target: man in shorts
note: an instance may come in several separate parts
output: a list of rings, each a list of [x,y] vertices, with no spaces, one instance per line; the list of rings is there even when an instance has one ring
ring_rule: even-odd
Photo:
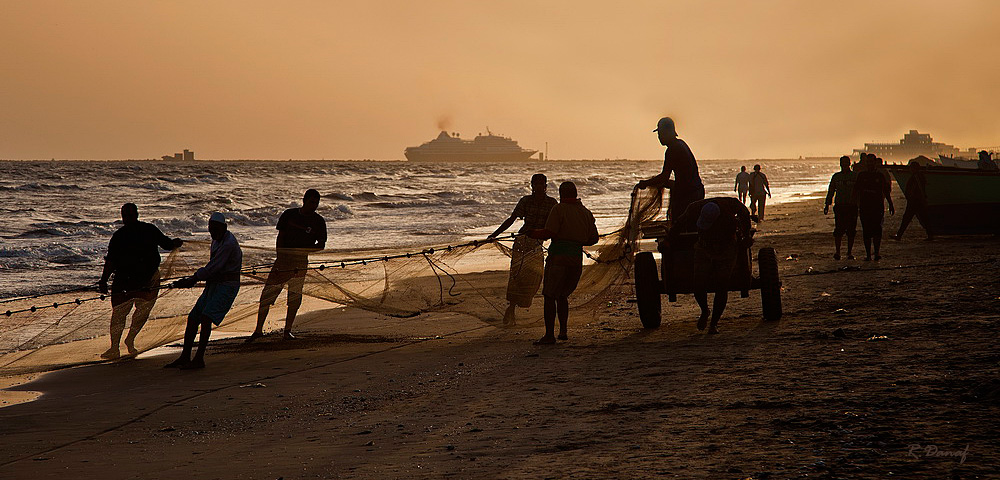
[[[287,307],[283,339],[294,339],[291,330],[294,320],[302,301],[302,294],[308,266],[308,253],[324,249],[327,238],[326,223],[322,216],[316,213],[320,200],[320,193],[314,189],[308,189],[304,194],[301,207],[288,209],[279,218],[276,227],[278,231],[276,242],[277,255],[266,280],[260,299],[256,329],[246,341],[248,344],[263,335],[263,326],[270,308],[275,302],[283,287],[287,284]]]
[[[228,230],[225,217],[219,211],[211,214],[208,226],[212,241],[210,249],[210,261],[204,266],[197,270],[193,276],[183,278],[174,282],[173,286],[179,288],[191,288],[199,281],[205,281],[205,288],[188,316],[182,352],[179,358],[165,367],[169,368],[192,369],[205,368],[204,356],[213,325],[218,326],[232,307],[240,288],[240,273],[242,266],[242,251],[236,238]],[[201,331],[198,348],[193,361],[190,357],[195,337],[200,325]]]
[[[493,239],[506,230],[520,217],[524,220],[512,247],[509,276],[506,298],[509,303],[503,319],[504,325],[513,325],[515,321],[515,307],[529,308],[542,282],[543,263],[542,242],[525,234],[543,228],[551,210],[559,201],[547,195],[547,179],[544,174],[538,173],[532,176],[530,183],[532,193],[520,199],[511,214],[487,239]]]
[[[106,359],[115,359],[120,357],[119,345],[129,312],[134,308],[131,325],[124,342],[130,357],[139,353],[134,344],[136,337],[146,322],[158,296],[160,279],[159,268],[161,260],[158,247],[168,250],[173,250],[182,246],[183,240],[167,238],[155,225],[139,221],[137,206],[133,203],[125,203],[120,210],[123,226],[114,233],[109,243],[102,274],[98,283],[101,293],[108,294],[108,280],[113,276],[111,292],[112,315],[110,325],[111,347],[100,356]]]
[[[697,323],[697,328],[703,331],[708,324],[710,335],[719,333],[717,326],[727,304],[729,287],[737,259],[737,252],[749,247],[751,216],[745,205],[736,198],[728,197],[717,197],[692,203],[671,228],[669,236],[671,242],[677,241],[678,236],[684,232],[697,231],[699,240],[695,243],[694,274],[694,296],[701,309],[701,313]],[[712,311],[708,309],[707,294],[711,291],[715,292]],[[711,314],[711,324],[707,323]]]
[[[597,244],[599,237],[594,216],[580,201],[577,195],[576,185],[572,182],[564,182],[559,187],[560,201],[550,212],[543,229],[533,231],[530,237],[542,240],[551,239],[544,274],[543,286],[545,335],[534,343],[540,345],[556,344],[554,332],[555,319],[557,314],[560,322],[559,340],[568,340],[567,327],[569,308],[568,297],[576,288],[582,274],[583,247]]]
[[[841,247],[843,236],[847,234],[847,259],[854,259],[852,252],[857,229],[858,209],[853,193],[858,173],[851,171],[851,158],[845,155],[840,158],[841,170],[832,176],[825,202],[823,213],[827,216],[832,203],[835,219],[834,235],[835,239],[835,253],[832,257],[838,261],[841,257]]]

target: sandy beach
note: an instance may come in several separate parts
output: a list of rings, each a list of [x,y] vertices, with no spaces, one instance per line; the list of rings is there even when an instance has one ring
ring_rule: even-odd
[[[776,248],[783,282],[784,317],[778,322],[762,322],[758,291],[745,300],[732,295],[718,335],[709,336],[695,329],[697,306],[689,295],[664,305],[662,327],[644,331],[631,298],[617,298],[592,311],[571,311],[569,341],[553,346],[532,346],[543,329],[536,319],[508,329],[460,313],[432,313],[402,320],[351,309],[328,309],[317,303],[295,323],[301,338],[284,342],[275,334],[249,346],[240,338],[221,338],[209,347],[206,370],[166,371],[167,355],[66,369],[34,377],[3,397],[13,402],[24,391],[44,393],[37,400],[1,408],[0,478],[287,479],[312,478],[719,478],[737,479],[832,478],[996,478],[999,462],[1000,352],[997,347],[1000,292],[994,236],[942,237],[927,243],[918,224],[912,224],[903,242],[884,240],[882,261],[865,263],[859,230],[856,260],[833,260],[832,215],[823,217],[821,199],[770,207],[753,246]],[[896,216],[886,216],[886,236],[894,232],[906,201],[898,198]]]

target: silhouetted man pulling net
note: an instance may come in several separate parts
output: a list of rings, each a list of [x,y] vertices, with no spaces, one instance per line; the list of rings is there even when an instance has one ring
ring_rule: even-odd
[[[320,195],[317,190],[309,189],[304,194],[302,207],[289,209],[282,213],[277,223],[278,235],[276,241],[277,257],[271,268],[261,294],[256,328],[246,342],[249,343],[263,335],[263,326],[270,308],[275,302],[283,287],[287,284],[287,309],[283,337],[292,340],[291,328],[302,301],[302,294],[308,267],[308,253],[324,249],[327,238],[326,223],[322,217],[316,213],[320,200]]]
[[[559,202],[546,194],[547,186],[547,177],[539,173],[532,176],[531,181],[532,194],[523,197],[519,200],[511,214],[488,238],[493,239],[511,226],[516,219],[522,218],[524,222],[511,249],[510,270],[506,298],[509,303],[502,320],[505,325],[515,324],[515,307],[529,308],[542,281],[543,263],[542,241],[529,237],[527,233],[543,228],[551,210]]]
[[[121,208],[121,217],[124,225],[114,233],[110,241],[99,286],[101,293],[108,294],[108,280],[113,276],[111,292],[112,315],[110,325],[111,347],[100,356],[108,360],[120,357],[119,343],[123,333],[127,316],[134,306],[132,321],[124,343],[130,356],[139,353],[134,345],[135,339],[147,320],[158,296],[160,279],[159,268],[161,260],[157,247],[172,251],[181,246],[183,241],[179,239],[170,239],[152,224],[139,221],[137,206],[133,203],[126,203]]]

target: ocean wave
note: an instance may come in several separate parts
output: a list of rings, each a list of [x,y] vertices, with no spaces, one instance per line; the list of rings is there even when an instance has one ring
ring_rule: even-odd
[[[54,190],[83,190],[83,187],[75,184],[58,184],[54,185],[50,184],[30,183],[14,187],[4,186],[0,186],[0,191],[31,191]]]

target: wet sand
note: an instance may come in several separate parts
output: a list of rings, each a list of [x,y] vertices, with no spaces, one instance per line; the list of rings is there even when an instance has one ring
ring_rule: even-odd
[[[592,312],[572,311],[568,341],[554,346],[532,346],[543,330],[538,324],[502,329],[462,314],[430,314],[402,320],[354,310],[319,310],[299,316],[299,340],[284,342],[273,335],[246,347],[238,337],[212,343],[204,371],[163,370],[164,356],[54,371],[18,388],[46,393],[36,401],[0,409],[4,448],[0,449],[0,478],[328,478],[819,478],[995,478],[1000,434],[1000,380],[998,242],[995,237],[945,237],[925,243],[919,224],[912,225],[903,242],[884,241],[882,262],[832,260],[832,216],[822,217],[820,200],[771,207],[753,248],[775,247],[783,282],[784,317],[777,323],[761,321],[758,291],[745,300],[733,295],[716,337],[695,329],[697,307],[689,295],[663,305],[664,323],[658,330],[643,330],[629,298],[619,298]],[[887,217],[887,233],[895,232],[905,201],[895,217]],[[941,456],[965,450],[965,457]]]

